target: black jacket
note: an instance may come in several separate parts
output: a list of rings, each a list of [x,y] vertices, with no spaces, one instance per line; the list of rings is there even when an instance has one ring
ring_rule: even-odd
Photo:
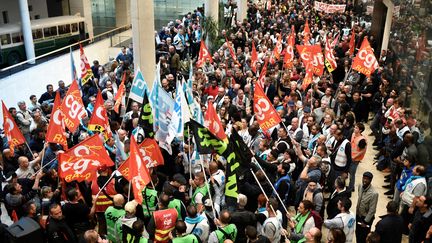
[[[71,228],[67,225],[65,220],[58,220],[51,218],[49,218],[47,226],[47,230],[48,242],[51,243],[73,243],[77,242],[77,241],[76,237]]]
[[[338,201],[342,198],[348,198],[350,197],[350,193],[346,190],[339,193],[335,193],[335,195],[329,199],[329,201],[327,205],[327,211],[328,219],[332,219],[333,218],[338,214],[340,213],[340,211],[337,206]]]
[[[376,227],[375,232],[379,234],[381,239],[381,243],[386,243],[401,242],[402,238],[402,234],[404,227],[404,225],[403,220],[401,216],[396,214],[388,214],[380,217],[383,218],[377,223]]]

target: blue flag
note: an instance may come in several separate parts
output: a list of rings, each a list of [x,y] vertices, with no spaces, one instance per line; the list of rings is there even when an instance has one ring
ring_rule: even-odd
[[[137,102],[142,104],[144,95],[144,94],[146,91],[148,96],[148,89],[147,84],[144,79],[142,72],[138,69],[133,81],[129,95],[129,98],[136,101]]]

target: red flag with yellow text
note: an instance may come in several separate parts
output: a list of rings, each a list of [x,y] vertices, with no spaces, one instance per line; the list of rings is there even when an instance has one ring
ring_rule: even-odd
[[[353,60],[352,68],[362,73],[368,77],[379,67],[379,65],[372,49],[366,37],[364,39],[360,48],[356,56]]]
[[[277,125],[281,122],[281,118],[280,117],[266,95],[265,94],[263,88],[258,84],[259,85],[255,85],[254,100],[254,108],[255,118],[264,132],[271,128]]]
[[[314,73],[316,76],[320,76],[323,74],[324,70],[324,59],[321,48],[320,44],[315,44],[317,45],[297,45],[296,47],[304,65],[305,66],[307,66],[307,63],[310,62],[312,63]]]
[[[87,116],[87,113],[81,98],[81,94],[76,81],[74,80],[71,85],[66,95],[63,99],[61,106],[61,111],[63,112],[65,125],[73,134],[78,127],[80,123],[80,119]]]
[[[147,138],[139,145],[139,149],[143,160],[147,167],[147,168],[162,165],[164,165],[164,159],[159,146],[155,139],[151,138]]]
[[[67,182],[76,181],[80,182],[82,181],[86,181],[90,182],[97,178],[97,170],[101,165],[97,155],[93,154],[79,157],[65,153],[59,153],[59,177],[63,179]]]
[[[306,73],[302,83],[302,89],[305,91],[309,85],[313,82],[313,75],[314,75],[313,71],[313,67],[311,63],[309,62],[306,66]]]
[[[4,101],[2,101],[3,122],[3,126],[5,135],[8,141],[10,150],[11,150],[13,154],[14,150],[14,147],[18,145],[26,143],[25,137],[24,137],[19,128],[10,114],[7,108],[4,103]]]
[[[98,91],[98,92],[92,115],[88,124],[88,129],[92,131],[96,131],[101,133],[105,135],[104,136],[105,140],[113,136],[109,125],[109,122],[103,99],[100,91]]]
[[[208,101],[208,107],[204,117],[205,128],[206,126],[212,134],[213,133],[215,136],[224,141],[227,142],[228,140],[227,136],[222,126],[221,122],[211,101]]]
[[[84,52],[84,50],[81,44],[80,45],[80,50],[81,68],[81,84],[84,85],[90,81],[93,77],[93,73],[91,69],[90,65]]]
[[[111,166],[115,165],[109,156],[99,135],[95,134],[76,145],[65,152],[65,154],[66,154],[73,157],[84,157],[94,155],[97,157],[101,165]]]
[[[213,63],[213,60],[211,55],[208,49],[205,44],[205,41],[203,40],[201,40],[199,55],[196,65],[197,67],[201,67],[206,61],[206,59],[209,59],[210,63]]]
[[[67,149],[67,139],[65,135],[65,129],[64,116],[61,110],[61,100],[59,91],[57,91],[52,110],[45,139],[46,142],[54,143],[62,145],[64,149]]]

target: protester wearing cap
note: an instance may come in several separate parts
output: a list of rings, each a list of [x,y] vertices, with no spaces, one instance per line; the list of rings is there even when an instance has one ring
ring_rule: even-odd
[[[366,242],[366,238],[369,233],[371,229],[372,224],[374,220],[378,199],[378,193],[374,188],[371,183],[373,178],[373,174],[368,171],[363,174],[362,180],[362,184],[358,186],[358,200],[356,210],[356,223],[357,221],[356,230],[356,238],[357,242]]]

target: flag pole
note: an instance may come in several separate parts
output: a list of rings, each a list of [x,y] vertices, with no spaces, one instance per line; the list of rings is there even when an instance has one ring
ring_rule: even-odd
[[[130,201],[131,187],[132,181],[133,180],[129,181],[128,194],[128,203]]]
[[[190,140],[191,138],[190,133],[190,129],[188,124],[187,128],[188,132],[188,151],[187,156],[188,154],[189,170],[189,178],[192,179],[192,164],[190,150],[191,152],[190,147]],[[189,190],[189,197],[192,198],[192,187],[190,187]]]
[[[214,215],[216,216],[216,211],[214,207],[214,202],[212,198],[211,192],[210,191],[209,182],[207,181],[207,177],[204,167],[205,169],[203,162],[203,160],[200,160],[202,169],[204,175],[205,183],[206,181],[206,186],[208,191],[209,197],[211,204],[212,210]],[[203,203],[204,205],[204,202]]]
[[[113,171],[111,175],[107,181],[98,192],[95,197],[98,198],[98,197],[102,191],[109,183],[114,176],[116,171]]]
[[[31,153],[33,159],[36,159],[27,141],[25,143],[27,148],[28,148],[30,153]]]
[[[267,200],[268,203],[269,201],[269,199],[264,190],[262,187],[262,186],[259,181],[252,169],[251,167],[250,170],[253,176],[260,188],[263,194]],[[277,215],[276,211],[270,203],[269,206],[275,215]],[[288,239],[287,235],[283,232],[285,231],[281,231],[282,235],[287,239]],[[290,220],[289,215],[287,211],[287,216],[289,221]]]
[[[252,160],[254,160],[260,169],[263,173],[265,177],[271,186],[276,196],[282,205],[284,209],[287,214],[289,213],[283,201],[280,197],[277,191],[269,179],[265,172],[261,166],[257,161],[255,157],[253,157]]]
[[[50,164],[57,159],[55,158],[53,159],[43,166],[36,172],[33,174],[31,175],[33,176],[37,174],[42,170],[44,169],[42,168],[44,168]]]

